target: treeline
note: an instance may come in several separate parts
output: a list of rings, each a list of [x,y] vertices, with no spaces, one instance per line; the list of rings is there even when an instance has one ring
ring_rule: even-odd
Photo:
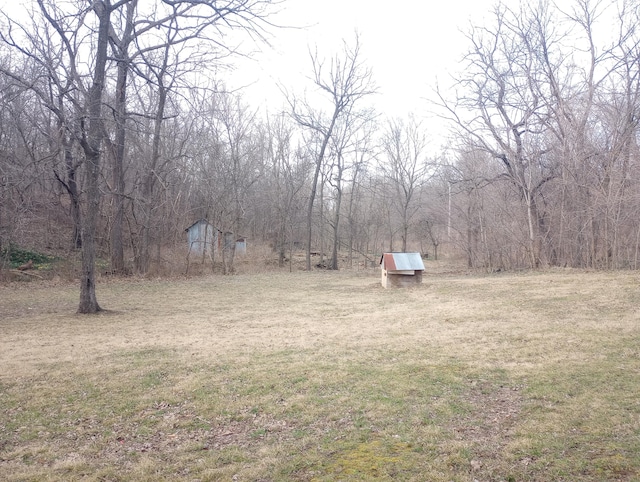
[[[289,249],[300,248],[311,251],[327,252],[327,267],[338,268],[338,259],[390,250],[418,250],[431,255],[464,256],[470,266],[490,269],[549,266],[637,268],[640,251],[640,173],[637,129],[640,86],[640,42],[637,2],[604,3],[576,0],[562,8],[546,2],[496,7],[492,18],[468,31],[468,51],[450,89],[430,94],[434,110],[453,132],[439,153],[432,147],[441,142],[417,118],[387,119],[375,112],[375,75],[363,61],[358,37],[331,56],[311,53],[308,67],[312,97],[303,97],[289,85],[281,111],[267,113],[245,102],[241,92],[230,92],[216,75],[234,54],[234,46],[225,44],[230,32],[268,36],[271,2],[265,0],[216,2],[162,1],[147,12],[135,0],[97,1],[78,9],[78,3],[39,0],[27,21],[3,19],[0,53],[0,244],[56,243],[50,248],[96,248],[116,272],[146,273],[162,264],[164,250],[186,245],[185,228],[202,217],[218,228],[274,247],[282,264]]]
[[[639,2],[597,2],[577,0],[560,6],[544,2],[513,9],[501,7],[495,9],[492,21],[481,28],[473,28],[468,36],[470,46],[455,99],[440,98],[440,105],[456,127],[456,161],[449,169],[448,180],[461,202],[459,214],[466,221],[467,251],[470,264],[497,266],[539,266],[544,265],[605,268],[638,268],[640,225],[638,218],[639,197],[638,132],[640,80]]]

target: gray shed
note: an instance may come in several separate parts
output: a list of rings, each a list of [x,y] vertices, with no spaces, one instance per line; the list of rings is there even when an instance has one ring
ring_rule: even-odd
[[[235,242],[235,251],[236,255],[246,255],[246,247],[247,245],[246,238],[242,237],[236,238],[236,235],[233,233],[228,231],[224,233],[224,236],[220,237],[218,243],[218,251],[223,250],[228,251],[232,248]]]
[[[200,219],[186,229],[188,243],[190,254],[199,255],[205,254],[209,255],[220,252],[230,250],[235,242],[235,246],[236,254],[242,255],[246,254],[246,250],[247,242],[245,237],[236,238],[235,234],[228,231],[224,233],[204,219]]]
[[[200,219],[187,228],[186,228],[189,250],[190,254],[196,254],[201,255],[205,253],[210,255],[218,242],[218,230],[205,219]]]
[[[239,255],[245,255],[247,246],[246,238],[242,237],[236,239],[236,254]]]
[[[420,253],[384,253],[381,257],[380,261],[381,271],[381,283],[384,288],[418,286],[422,281],[422,274],[425,269]]]

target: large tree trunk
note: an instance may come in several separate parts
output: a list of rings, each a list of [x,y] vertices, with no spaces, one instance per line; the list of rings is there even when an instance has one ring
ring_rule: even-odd
[[[84,217],[82,232],[82,265],[80,303],[77,313],[95,313],[101,311],[96,298],[95,287],[95,264],[96,250],[95,239],[100,203],[99,178],[100,171],[101,151],[104,133],[101,116],[102,112],[102,100],[105,81],[108,41],[111,7],[109,2],[96,1],[94,5],[94,10],[99,20],[98,36],[95,55],[95,64],[93,80],[88,96],[88,132],[82,143],[85,156],[87,175],[87,211]]]
[[[95,259],[96,255],[95,238],[100,202],[100,195],[98,185],[98,181],[100,157],[100,151],[97,149],[86,158],[87,176],[87,211],[84,217],[82,229],[82,262],[81,285],[80,301],[78,313],[95,313],[101,310],[96,298],[95,289]]]
[[[537,222],[537,216],[532,193],[528,191],[523,192],[526,205],[527,222],[528,232],[528,246],[531,268],[535,268],[539,267],[539,256],[536,230]]]

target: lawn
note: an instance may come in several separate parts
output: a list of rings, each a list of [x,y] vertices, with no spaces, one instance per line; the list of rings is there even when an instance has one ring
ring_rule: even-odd
[[[93,480],[354,481],[377,480],[453,481],[640,480],[640,274],[636,272],[590,272],[571,270],[484,275],[440,272],[429,262],[422,287],[404,290],[383,290],[376,271],[271,273],[172,280],[110,280],[98,284],[98,300],[107,311],[95,316],[77,315],[78,286],[59,282],[23,282],[0,286],[0,480]]]

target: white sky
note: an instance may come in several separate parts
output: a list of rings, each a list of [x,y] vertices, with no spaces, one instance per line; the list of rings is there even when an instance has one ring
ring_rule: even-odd
[[[277,112],[284,107],[284,99],[279,89],[278,83],[298,95],[314,87],[307,77],[312,69],[307,48],[317,48],[320,56],[329,58],[341,50],[343,38],[350,43],[358,30],[364,59],[371,70],[380,94],[370,100],[380,114],[388,116],[405,116],[411,112],[420,118],[428,117],[429,105],[424,97],[430,96],[437,78],[443,86],[451,84],[449,74],[455,70],[468,45],[461,31],[467,31],[470,22],[481,23],[497,0],[396,0],[282,0],[279,13],[270,18],[275,24],[299,28],[272,28],[271,47],[261,46],[262,52],[252,55],[252,59],[236,60],[237,69],[228,79],[229,86],[236,87],[252,84],[244,90],[245,99],[251,106]],[[34,0],[0,0],[0,8],[10,13],[25,14],[24,5]],[[440,127],[437,120],[432,120],[435,132]],[[502,0],[509,5],[518,0]],[[434,138],[436,144],[443,142]]]
[[[300,29],[274,29],[273,49],[266,48],[262,54],[255,55],[253,61],[240,61],[231,84],[257,83],[247,89],[245,95],[250,103],[267,105],[269,109],[277,111],[282,104],[282,97],[277,87],[278,82],[300,95],[305,88],[312,89],[312,83],[304,77],[310,74],[311,66],[307,46],[317,47],[320,56],[330,57],[340,51],[342,39],[353,40],[356,29],[360,35],[361,47],[367,65],[371,68],[380,93],[373,101],[378,111],[388,116],[404,116],[412,112],[419,116],[426,115],[428,104],[424,99],[432,90],[438,77],[443,84],[450,84],[449,72],[454,71],[462,55],[468,46],[460,30],[467,31],[470,20],[479,24],[494,4],[496,0],[448,0],[436,2],[425,0],[400,0],[395,2],[376,0],[284,0],[281,13],[273,19],[278,24],[305,27]]]
[[[431,93],[437,77],[444,84],[450,84],[448,73],[453,70],[467,46],[460,29],[467,31],[470,19],[479,24],[497,0],[446,0],[437,2],[428,0],[283,0],[278,7],[279,13],[270,18],[275,24],[297,28],[272,28],[271,47],[261,45],[262,52],[252,55],[252,60],[244,59],[235,61],[237,68],[228,81],[231,87],[249,85],[244,94],[248,103],[277,113],[285,104],[278,83],[298,95],[313,87],[307,77],[312,69],[307,48],[317,48],[320,56],[329,58],[341,50],[343,38],[352,43],[356,31],[360,33],[361,48],[365,61],[371,69],[380,94],[371,100],[381,114],[392,116],[404,116],[411,112],[421,116],[426,115],[428,103],[423,99]],[[25,14],[25,6],[35,0],[0,0],[0,8],[14,17]],[[502,0],[509,4],[518,0]]]

